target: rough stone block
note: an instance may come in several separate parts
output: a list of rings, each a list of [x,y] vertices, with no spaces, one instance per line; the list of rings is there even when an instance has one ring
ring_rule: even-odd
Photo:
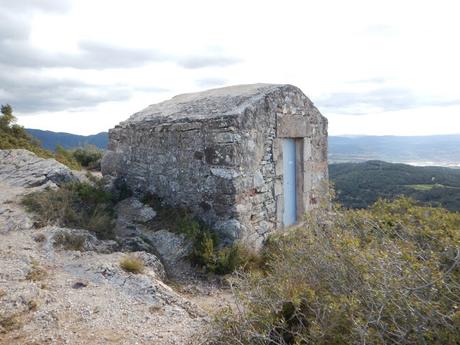
[[[152,105],[132,116],[109,131],[109,149],[102,162],[102,170],[107,179],[124,181],[138,194],[153,192],[170,205],[188,208],[216,231],[226,244],[238,240],[255,247],[259,246],[270,232],[283,227],[283,139],[288,138],[298,138],[296,163],[298,211],[298,220],[314,201],[313,190],[321,190],[319,186],[327,177],[327,121],[299,89],[290,85],[255,84],[235,86],[176,96],[170,100]],[[300,200],[307,197],[308,201]]]

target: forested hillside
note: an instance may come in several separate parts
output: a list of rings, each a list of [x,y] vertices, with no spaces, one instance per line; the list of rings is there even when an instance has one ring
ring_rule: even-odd
[[[370,161],[362,163],[346,163],[330,164],[329,169],[330,178],[335,186],[337,200],[347,208],[364,208],[370,206],[380,197],[393,200],[397,195],[405,195],[427,204],[434,205],[440,205],[450,210],[460,211],[460,169],[455,169],[440,167],[417,167],[404,164],[396,164],[379,161]]]
[[[25,129],[29,134],[40,141],[41,145],[46,149],[51,150],[55,150],[57,145],[61,146],[66,149],[70,149],[78,147],[82,147],[86,145],[93,145],[100,149],[104,149],[107,147],[108,139],[108,132],[103,132],[93,135],[86,136],[67,133],[47,131],[35,129]]]

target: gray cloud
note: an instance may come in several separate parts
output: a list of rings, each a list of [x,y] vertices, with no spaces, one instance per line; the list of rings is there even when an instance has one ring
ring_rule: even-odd
[[[32,45],[29,39],[31,32],[30,24],[32,17],[37,11],[59,13],[67,12],[71,7],[71,0],[0,0],[0,103],[11,103],[18,112],[27,113],[46,110],[52,111],[91,107],[109,101],[119,101],[129,99],[134,92],[164,92],[164,88],[112,85],[96,85],[73,79],[62,79],[46,76],[46,72],[55,68],[65,68],[101,70],[110,69],[125,69],[139,67],[150,63],[167,62],[191,69],[220,66],[221,67],[239,62],[239,60],[225,55],[216,47],[203,53],[186,57],[164,53],[153,49],[122,47],[107,43],[87,40],[78,42],[78,51],[74,53],[50,52]],[[202,85],[209,84],[219,85],[220,80],[201,80]]]
[[[386,81],[387,80],[381,77],[373,77],[375,78],[364,79],[348,81],[349,84],[384,84]]]
[[[177,59],[176,63],[184,68],[193,69],[208,67],[224,67],[236,64],[242,61],[237,58],[229,56],[224,55],[220,53],[218,54],[209,55],[205,55],[199,56],[200,55],[190,56],[186,57]]]
[[[423,106],[450,106],[460,104],[460,99],[452,99],[448,100],[432,99],[423,98],[413,94],[409,89],[399,88],[381,87],[367,92],[343,92],[333,93],[318,99],[315,103],[321,108],[338,113],[356,115],[363,115],[368,114],[366,107],[376,108],[380,111],[391,111],[408,109]]]
[[[91,107],[104,102],[125,100],[131,97],[132,91],[125,86],[118,85],[101,87],[101,85],[90,84],[76,80],[44,77],[40,77],[33,73],[24,73],[15,69],[6,71],[0,64],[1,73],[0,74],[0,102],[3,104],[7,103],[12,104],[17,111],[25,113],[30,113],[40,111],[57,111]]]
[[[397,33],[395,27],[389,25],[383,24],[376,24],[368,26],[364,32],[367,34],[376,35],[383,35],[381,36],[393,35]]]
[[[11,66],[22,67],[43,68],[66,67],[82,69],[132,68],[151,62],[166,61],[168,57],[150,49],[136,49],[116,46],[101,42],[85,41],[79,42],[79,51],[74,54],[57,53],[47,52],[32,45],[29,40],[30,32],[30,23],[34,11],[53,12],[65,12],[69,10],[71,5],[69,0],[3,0],[0,4],[0,56],[0,63]]]
[[[221,78],[209,77],[211,78],[207,78],[199,79],[195,81],[196,85],[203,88],[207,88],[221,86],[226,84],[228,80]]]
[[[136,49],[119,47],[103,43],[88,41],[84,41],[79,43],[80,52],[76,54],[50,53],[42,51],[33,47],[26,41],[19,41],[6,40],[0,43],[0,49],[2,52],[0,59],[1,63],[18,67],[48,68],[67,67],[82,69],[95,69],[126,68],[137,67],[152,62],[167,61],[167,57],[155,51],[144,49]]]
[[[192,69],[208,67],[223,67],[240,62],[239,59],[225,55],[215,47],[211,51],[206,51],[202,54],[192,55],[187,57],[164,53],[152,49],[123,47],[101,42],[85,40],[78,43],[78,53],[67,53],[47,52],[32,45],[29,39],[31,29],[29,24],[33,10],[64,12],[70,7],[70,2],[62,0],[31,0],[7,1],[0,4],[0,57],[0,63],[17,67],[48,68],[67,67],[79,69],[95,69],[128,68],[138,67],[149,63],[162,62],[171,62],[185,68]]]
[[[57,12],[66,12],[71,8],[71,4],[70,0],[2,0],[0,5],[0,9],[12,11],[20,11],[16,13],[21,13],[34,11]]]
[[[318,99],[316,103],[322,107],[336,110],[337,111],[354,112],[359,107],[366,106],[379,108],[383,111],[388,111],[409,108],[414,105],[416,101],[411,92],[405,89],[380,88],[365,92],[358,93],[348,92],[341,92],[329,94],[325,97]]]
[[[28,38],[30,31],[30,27],[27,21],[24,17],[20,16],[16,16],[16,17],[11,14],[6,12],[2,12],[0,7],[0,42],[7,39],[12,40],[24,40]]]

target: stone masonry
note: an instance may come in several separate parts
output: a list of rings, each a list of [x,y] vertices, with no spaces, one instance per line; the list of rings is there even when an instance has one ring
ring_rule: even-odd
[[[283,158],[282,141],[286,138],[295,139],[296,151],[296,191],[298,220],[324,196],[327,188],[327,121],[299,88],[290,85],[255,84],[226,87],[197,93],[179,95],[160,103],[151,105],[110,130],[108,151],[102,160],[102,171],[104,175],[124,182],[137,194],[153,193],[172,206],[187,208],[203,221],[213,228],[226,244],[238,240],[257,248],[270,232],[283,227]]]

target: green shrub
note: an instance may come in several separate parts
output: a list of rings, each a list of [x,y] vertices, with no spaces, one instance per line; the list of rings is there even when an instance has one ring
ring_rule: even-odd
[[[61,145],[57,145],[55,151],[55,159],[65,165],[74,170],[81,170],[81,166],[77,160],[74,157],[71,151],[64,149]]]
[[[120,262],[120,267],[127,272],[138,274],[143,272],[145,268],[144,262],[140,259],[133,256],[125,256]]]
[[[22,126],[15,124],[16,120],[13,114],[13,109],[9,104],[1,106],[0,127],[0,149],[25,149],[30,151],[43,158],[52,158],[54,154],[42,148],[37,140],[33,139],[25,130]]]
[[[266,270],[247,272],[235,283],[237,308],[223,310],[216,318],[211,343],[222,344],[447,344],[460,344],[460,215],[442,209],[419,206],[409,199],[401,198],[393,202],[379,201],[369,210],[351,211],[336,209],[329,211],[312,211],[305,226],[286,233],[272,236],[265,251]]]
[[[166,228],[175,233],[184,234],[192,243],[192,252],[190,258],[192,262],[206,271],[218,274],[226,274],[234,272],[236,269],[251,266],[257,261],[256,255],[248,250],[241,244],[236,244],[224,247],[220,246],[219,240],[215,233],[208,227],[194,218],[188,210],[181,208],[175,208],[165,204],[157,197],[153,195],[148,195],[144,197],[143,202],[153,207],[158,212],[155,220],[158,224],[160,228]]]
[[[99,149],[93,145],[87,145],[82,148],[78,148],[72,151],[72,156],[81,166],[86,168],[90,170],[100,171],[101,167],[100,165],[103,154],[103,151]]]
[[[35,212],[38,225],[42,226],[54,224],[66,227],[87,229],[93,231],[100,238],[113,238],[114,218],[115,216],[113,208],[116,200],[113,200],[112,195],[104,190],[102,186],[98,183],[94,184],[87,183],[73,182],[65,185],[58,189],[48,189],[27,195],[23,198],[23,203],[28,211]]]

